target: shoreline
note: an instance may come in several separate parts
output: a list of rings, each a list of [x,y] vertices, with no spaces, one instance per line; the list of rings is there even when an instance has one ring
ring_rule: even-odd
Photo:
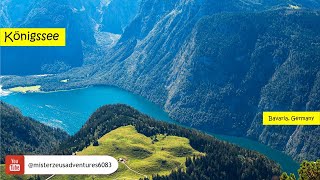
[[[191,128],[208,135],[212,137],[214,137],[221,141],[223,141],[248,149],[259,152],[261,154],[262,154],[275,161],[280,165],[282,169],[286,169],[286,171],[290,172],[292,171],[287,169],[292,169],[284,165],[286,163],[280,162],[276,154],[277,154],[283,157],[286,157],[283,159],[290,160],[286,158],[289,158],[290,158],[291,162],[295,162],[293,166],[297,166],[300,164],[290,156],[281,151],[271,148],[275,153],[270,156],[269,152],[263,151],[264,147],[268,147],[268,146],[258,141],[249,138],[236,136],[221,134],[223,133],[216,133],[204,131],[203,130],[185,126],[178,122],[173,119],[170,121],[160,120],[169,123],[175,124],[181,126],[185,128]],[[76,88],[64,89],[50,91],[30,92],[25,93],[25,94],[30,93],[36,93],[43,94],[61,92],[72,91],[84,89],[92,87],[112,87],[126,91],[128,90],[126,90],[115,86],[105,85],[88,85],[90,86],[85,86]],[[256,143],[258,144],[254,145],[252,145]],[[133,92],[127,91],[131,93]],[[291,165],[292,167],[292,163],[290,163]],[[293,172],[291,173],[295,173],[297,172]]]
[[[2,89],[2,87],[4,86],[0,85],[0,97],[4,97],[10,95],[12,92],[8,90]]]
[[[50,91],[52,90],[48,91],[44,91],[34,92],[28,92],[31,93],[37,93],[41,94],[52,93],[61,92],[72,91],[84,89],[91,87],[93,86],[85,86],[87,87],[82,87],[76,88],[66,89],[54,90]]]

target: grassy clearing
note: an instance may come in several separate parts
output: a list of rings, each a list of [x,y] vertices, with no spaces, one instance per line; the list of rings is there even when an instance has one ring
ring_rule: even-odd
[[[66,83],[70,80],[68,79],[64,79],[59,82]]]
[[[28,86],[22,87],[22,86],[11,88],[10,87],[9,91],[14,92],[26,93],[29,92],[40,92],[40,90],[41,86],[39,85],[35,85],[37,86]]]
[[[155,137],[148,137],[137,132],[134,126],[123,126],[112,131],[102,137],[98,141],[100,146],[89,146],[82,151],[77,153],[77,155],[109,155],[115,157],[116,159],[123,158],[126,160],[126,164],[132,169],[142,174],[146,174],[149,178],[154,174],[170,174],[171,171],[180,167],[185,169],[185,161],[186,157],[195,155],[200,156],[205,155],[197,151],[191,147],[187,138],[179,137],[175,136],[157,135],[155,142]],[[57,175],[50,179],[53,180],[84,180],[101,179],[106,180],[110,179],[127,180],[143,178],[144,177],[131,171],[123,164],[119,162],[119,168],[116,173],[107,176],[105,175],[86,175],[82,176],[78,175]],[[32,176],[7,176],[4,172],[4,164],[1,167],[1,179],[27,179]],[[41,180],[49,176],[41,176]]]
[[[169,174],[172,170],[180,167],[184,168],[185,159],[187,156],[200,155],[204,155],[191,147],[187,138],[173,136],[157,135],[157,142],[153,142],[151,138],[137,132],[134,126],[124,126],[110,132],[98,140],[100,146],[90,146],[82,151],[77,153],[77,155],[109,155],[114,157],[117,159],[122,158],[126,159],[126,164],[134,170],[147,175],[150,177],[154,174]],[[119,168],[117,172],[108,176],[57,176],[52,179],[93,179],[136,179],[143,178],[143,176],[134,173],[126,168],[124,164],[119,163]]]
[[[289,4],[289,7],[292,9],[298,10],[302,8],[296,5],[293,5]]]

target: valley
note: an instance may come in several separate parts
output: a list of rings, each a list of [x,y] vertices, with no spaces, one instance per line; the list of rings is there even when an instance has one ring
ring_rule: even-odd
[[[153,0],[136,1],[126,0],[81,0],[77,1],[65,0],[27,0],[22,2],[18,0],[4,0],[0,9],[0,27],[67,27],[67,47],[19,47],[15,48],[1,47],[0,100],[19,108],[23,114],[52,127],[59,127],[74,136],[83,127],[96,109],[106,104],[127,104],[155,119],[197,129],[239,146],[258,151],[279,163],[285,171],[295,173],[299,162],[306,160],[315,161],[320,158],[320,126],[262,126],[262,112],[267,111],[320,111],[320,2],[313,0],[184,0],[171,1]]]
[[[260,12],[248,12],[236,13],[244,8],[235,3],[233,8],[226,8],[232,13],[218,13],[215,9],[207,10],[215,3],[211,2],[200,3],[196,1],[191,4],[175,3],[163,5],[151,1],[141,6],[151,11],[140,12],[134,21],[130,23],[116,44],[110,49],[102,51],[101,49],[88,54],[88,58],[84,66],[71,69],[65,73],[61,73],[46,77],[28,77],[6,76],[1,79],[4,88],[10,88],[18,86],[31,86],[40,84],[43,91],[49,91],[71,89],[96,85],[112,85],[129,91],[142,96],[162,107],[172,119],[178,120],[182,124],[215,133],[224,133],[237,136],[242,135],[256,140],[273,148],[284,152],[299,161],[304,159],[313,160],[319,158],[319,142],[314,137],[319,136],[319,126],[301,127],[265,127],[261,125],[262,111],[280,110],[285,111],[313,111],[319,109],[319,84],[320,80],[319,67],[319,22],[319,15],[316,10],[279,9]],[[198,17],[198,11],[212,16]],[[60,83],[61,79],[71,79],[66,83]],[[148,17],[148,24],[143,21],[144,17]],[[291,23],[292,19],[297,19],[296,24]],[[150,9],[149,6],[160,7]],[[164,11],[156,11],[163,7]],[[305,35],[312,34],[312,38]],[[189,7],[198,7],[193,10]]]
[[[12,94],[8,96],[0,97],[0,99],[19,108],[23,114],[55,127],[59,127],[71,134],[76,133],[83,125],[94,111],[101,106],[105,104],[127,104],[148,115],[149,116],[162,121],[182,125],[171,119],[167,113],[163,111],[160,107],[141,97],[119,88],[99,86],[81,89],[65,91],[42,93]],[[298,163],[290,157],[281,152],[255,141],[245,138],[230,136],[219,134],[214,134],[207,132],[209,134],[220,139],[240,146],[249,149],[257,151],[265,155],[280,164],[282,169],[287,172],[295,173],[299,167]]]

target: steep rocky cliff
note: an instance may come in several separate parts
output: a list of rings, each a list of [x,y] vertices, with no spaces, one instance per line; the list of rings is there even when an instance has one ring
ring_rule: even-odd
[[[319,127],[268,127],[262,126],[261,112],[268,110],[279,110],[288,111],[293,110],[310,111],[319,110],[319,85],[320,53],[319,35],[320,19],[319,12],[310,10],[298,10],[290,8],[283,8],[260,12],[251,12],[257,10],[251,6],[241,6],[236,3],[222,1],[218,3],[214,1],[183,1],[167,3],[159,3],[155,1],[148,1],[143,4],[144,10],[131,24],[126,30],[116,46],[104,62],[90,70],[90,77],[101,83],[116,85],[142,95],[163,106],[174,119],[191,126],[206,130],[234,135],[246,135],[287,153],[299,160],[304,158],[311,159],[319,158]]]

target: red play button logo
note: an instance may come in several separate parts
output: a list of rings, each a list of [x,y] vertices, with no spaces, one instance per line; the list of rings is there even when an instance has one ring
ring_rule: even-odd
[[[6,174],[19,175],[25,174],[24,173],[24,156],[22,155],[7,155],[5,159],[5,168]]]

